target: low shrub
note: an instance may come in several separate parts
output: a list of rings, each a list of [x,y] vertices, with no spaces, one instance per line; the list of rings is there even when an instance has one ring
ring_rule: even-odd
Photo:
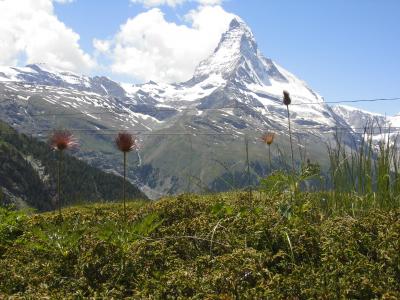
[[[238,192],[201,196],[184,195],[146,204],[129,203],[127,207],[127,223],[120,219],[122,204],[95,205],[65,209],[63,224],[58,223],[56,214],[48,213],[26,217],[14,212],[2,211],[0,233],[2,252],[0,259],[0,295],[6,296],[38,298],[77,298],[190,299],[342,299],[400,299],[400,210],[371,210],[359,214],[332,214],[320,205],[323,194],[297,193],[295,202],[286,194],[271,196],[256,193],[250,204],[246,202],[248,195]],[[9,231],[4,224],[10,224],[20,229]],[[283,208],[290,202],[290,215]]]

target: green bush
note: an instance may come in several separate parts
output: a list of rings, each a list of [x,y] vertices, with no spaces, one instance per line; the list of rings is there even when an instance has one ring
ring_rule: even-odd
[[[10,210],[6,208],[0,207],[0,258],[6,250],[19,236],[23,234],[23,228],[26,220],[26,216],[21,212]]]
[[[279,196],[257,195],[248,203],[248,194],[232,193],[204,196],[185,195],[152,203],[129,203],[128,208],[128,222],[120,221],[121,204],[114,204],[73,207],[65,210],[63,224],[59,223],[56,214],[48,213],[22,217],[18,213],[2,211],[2,224],[12,224],[20,229],[11,234],[2,225],[1,234],[3,253],[0,258],[0,295],[33,298],[79,298],[188,299],[375,299],[398,299],[400,295],[400,210],[370,210],[360,214],[333,214],[321,207],[320,200],[326,195],[315,193],[298,193],[291,205],[291,216],[283,213],[282,207],[291,198],[284,194]]]

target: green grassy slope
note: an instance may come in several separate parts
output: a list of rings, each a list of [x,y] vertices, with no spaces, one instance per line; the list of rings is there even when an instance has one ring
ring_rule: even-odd
[[[52,299],[94,297],[100,298],[165,299],[368,299],[375,298],[400,299],[400,210],[369,210],[338,214],[321,204],[322,194],[302,194],[291,204],[290,215],[287,208],[291,200],[284,195],[274,198],[256,193],[250,204],[247,193],[232,193],[204,196],[181,196],[152,203],[130,203],[128,207],[129,216],[126,224],[122,222],[122,204],[101,204],[73,207],[64,210],[64,222],[60,224],[56,214],[48,213],[26,216],[0,209],[0,296],[24,296],[37,299],[47,297]]]
[[[20,208],[26,206],[42,210],[52,210],[55,205],[56,189],[57,163],[56,153],[51,150],[49,146],[44,143],[18,133],[6,124],[0,121],[0,204],[13,204]],[[64,161],[62,183],[64,206],[85,201],[109,201],[121,199],[122,178],[112,174],[108,174],[88,165],[72,156],[66,155]],[[130,198],[137,198],[146,199],[145,195],[136,187],[131,184],[127,184],[127,192]]]

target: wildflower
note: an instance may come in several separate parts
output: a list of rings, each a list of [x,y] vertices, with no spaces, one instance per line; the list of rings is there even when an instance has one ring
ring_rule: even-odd
[[[289,92],[285,91],[283,91],[283,96],[284,94],[283,100],[283,104],[287,106],[291,104],[291,100]]]
[[[115,142],[119,150],[125,153],[128,152],[129,152],[136,148],[136,142],[134,136],[126,132],[120,132],[115,140]]]
[[[270,132],[266,132],[268,133],[263,134],[261,138],[264,143],[268,145],[268,150],[269,166],[270,171],[272,166],[271,161],[271,151],[270,147],[274,140],[275,134],[276,133]]]
[[[126,181],[126,177],[127,153],[131,151],[137,147],[136,139],[135,138],[132,134],[125,132],[120,132],[116,138],[115,141],[117,147],[124,155],[123,162],[124,160],[124,166],[123,193],[123,198],[124,218],[126,222],[126,186],[125,188]]]
[[[272,132],[268,132],[264,134],[263,134],[261,138],[264,143],[268,145],[271,145],[273,143],[275,135],[276,134]]]
[[[61,172],[63,156],[63,151],[77,146],[77,142],[75,138],[72,133],[66,130],[58,130],[54,131],[49,140],[51,148],[59,152],[58,165],[57,187],[58,201],[59,218],[62,219],[61,206]]]
[[[291,128],[290,115],[289,106],[291,103],[291,98],[289,92],[285,91],[283,91],[283,104],[286,105],[287,109],[288,122],[289,134],[290,139],[291,155],[292,168],[293,174],[295,169],[294,164],[294,155],[293,148],[292,135]]]
[[[53,149],[56,150],[62,151],[77,146],[77,144],[76,140],[72,134],[72,133],[66,130],[56,130],[58,131],[54,131],[50,138],[50,144]]]

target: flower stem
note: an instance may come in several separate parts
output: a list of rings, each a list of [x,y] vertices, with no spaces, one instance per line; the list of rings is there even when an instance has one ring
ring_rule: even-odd
[[[126,223],[126,220],[126,189],[126,152],[122,152],[124,153],[124,172],[123,189],[123,203],[124,215],[124,219]]]
[[[269,164],[269,172],[270,174],[272,169],[271,158],[271,147],[272,146],[268,145],[268,150]]]
[[[291,154],[292,170],[293,173],[295,173],[294,158],[293,145],[292,138],[291,127],[290,114],[289,109],[289,105],[287,105],[287,112],[288,120],[289,134],[290,140]]]
[[[58,204],[58,208],[60,221],[62,219],[61,204],[61,169],[62,165],[63,151],[61,150],[59,150],[58,171],[57,182]]]
[[[248,184],[249,202],[252,202],[252,195],[251,178],[250,169],[249,152],[249,140],[247,136],[246,135],[245,141],[246,159],[247,170]]]

